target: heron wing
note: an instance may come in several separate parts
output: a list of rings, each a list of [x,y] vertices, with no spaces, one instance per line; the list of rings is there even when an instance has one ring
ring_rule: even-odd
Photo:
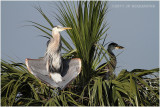
[[[26,59],[26,64],[29,71],[30,72],[36,77],[38,78],[44,83],[52,87],[52,88],[59,87],[62,89],[63,89],[73,80],[78,76],[81,71],[81,60],[79,58],[69,59],[68,60],[64,59],[63,60],[63,70],[61,76],[62,74],[62,79],[63,81],[57,84],[58,83],[56,83],[50,78],[49,73],[46,69],[46,62],[43,58],[41,59]]]
[[[46,61],[42,58],[40,59],[26,59],[26,64],[28,69],[30,73],[34,75],[35,77],[39,79],[44,83],[52,87],[53,88],[57,87],[59,86],[55,83],[57,82],[54,82],[51,78],[50,80],[49,73],[46,69]]]
[[[64,60],[63,63],[63,69],[62,74],[61,74],[63,78],[62,77],[62,82],[58,83],[59,87],[62,89],[63,89],[78,76],[81,71],[81,62],[80,58],[73,58],[75,59],[68,60]]]

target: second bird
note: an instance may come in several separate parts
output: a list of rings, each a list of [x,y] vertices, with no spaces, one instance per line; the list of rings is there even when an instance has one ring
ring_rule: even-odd
[[[61,71],[63,70],[63,67],[61,53],[61,37],[59,32],[63,31],[67,29],[73,29],[69,27],[65,27],[57,26],[52,29],[52,35],[54,37],[50,39],[47,44],[47,49],[45,55],[46,65],[47,70],[50,74],[50,77],[57,83],[62,81]]]
[[[117,63],[116,57],[112,51],[115,49],[121,49],[125,48],[121,46],[116,43],[113,42],[108,45],[108,50],[107,48],[108,54],[110,59],[109,62],[107,62],[99,66],[98,68],[103,67],[100,71],[100,72],[107,71],[105,74],[106,75],[101,74],[106,77],[104,78],[108,80],[111,76],[116,67]]]

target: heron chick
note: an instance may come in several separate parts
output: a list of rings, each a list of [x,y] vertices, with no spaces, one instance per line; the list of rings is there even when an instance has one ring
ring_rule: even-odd
[[[59,32],[69,29],[73,29],[69,27],[65,27],[57,26],[52,29],[52,34],[53,38],[51,38],[48,42],[47,51],[46,49],[45,57],[44,57],[46,60],[46,68],[47,70],[50,74],[50,76],[52,79],[53,80],[57,83],[62,81],[61,71],[63,70],[63,67],[61,53],[61,37]]]
[[[103,72],[101,71],[107,71],[105,74],[105,78],[108,80],[111,75],[115,69],[117,64],[116,56],[114,55],[113,50],[117,49],[115,50],[119,49],[123,49],[124,47],[119,45],[116,43],[113,42],[108,45],[108,50],[107,48],[108,54],[110,59],[109,62],[107,62],[103,64],[98,67],[99,68],[103,66],[105,66],[99,71]]]

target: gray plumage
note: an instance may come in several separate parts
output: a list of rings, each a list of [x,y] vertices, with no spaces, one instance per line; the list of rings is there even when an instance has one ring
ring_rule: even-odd
[[[61,54],[61,37],[59,32],[60,32],[67,29],[71,29],[72,28],[64,27],[57,26],[52,29],[52,34],[53,38],[50,39],[47,43],[47,48],[44,59],[45,59],[46,63],[46,68],[49,73],[50,73],[50,77],[56,82],[61,82],[62,80],[61,72],[63,69],[62,59]]]
[[[52,87],[53,88],[58,87],[62,89],[64,89],[72,80],[78,76],[81,70],[81,61],[79,58],[69,59],[63,59],[62,61],[61,52],[61,40],[60,33],[58,32],[68,29],[72,29],[70,28],[64,27],[60,27],[58,26],[53,28],[52,33],[53,38],[50,39],[47,43],[47,49],[44,57],[39,59],[26,59],[26,65],[30,73],[31,73],[36,77],[42,81],[44,83]],[[63,64],[63,68],[62,70],[62,66]]]
[[[125,48],[121,46],[116,43],[111,43],[108,45],[108,49],[107,49],[110,60],[109,58],[109,62],[104,63],[97,68],[99,68],[103,66],[105,66],[99,71],[101,72],[106,71],[105,75],[104,76],[106,77],[104,78],[108,80],[109,78],[112,74],[115,69],[117,64],[117,60],[116,57],[113,52],[114,49],[121,49]]]
[[[61,43],[60,39],[58,45],[55,46],[55,39],[51,38],[47,43],[47,49],[45,55],[45,57],[44,57],[47,63],[47,65],[46,66],[48,71],[51,72],[61,72],[63,67],[62,63],[61,50]]]
[[[48,85],[53,88],[57,88],[58,87],[62,89],[63,89],[73,80],[78,76],[81,71],[81,60],[79,58],[67,59],[62,60],[63,66],[64,64],[63,71],[61,74],[62,76],[62,80],[64,81],[60,82],[57,83],[51,79],[49,73],[46,69],[46,60],[45,62],[44,58],[38,59],[28,59],[27,57],[26,61],[26,65],[30,73],[34,75],[35,77],[39,79],[44,83]]]

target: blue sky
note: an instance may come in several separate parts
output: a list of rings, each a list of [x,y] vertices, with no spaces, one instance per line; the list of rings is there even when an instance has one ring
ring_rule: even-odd
[[[132,2],[126,1],[110,1],[108,5],[110,10],[107,15],[106,19],[110,27],[108,31],[108,37],[106,41],[107,42],[113,41],[125,47],[124,51],[120,50],[113,51],[116,55],[121,52],[122,52],[117,58],[118,63],[116,71],[118,72],[122,69],[132,70],[137,68],[142,69],[150,69],[155,68],[159,66],[159,8],[159,3],[154,1],[136,1]],[[7,60],[9,56],[14,59],[18,60],[18,62],[25,62],[25,58],[31,58],[35,59],[44,55],[46,49],[46,45],[47,39],[43,38],[37,35],[42,35],[43,33],[38,30],[30,26],[24,27],[24,25],[31,24],[26,22],[26,20],[29,20],[37,22],[47,26],[49,26],[39,13],[32,7],[36,5],[40,5],[44,11],[49,17],[53,21],[54,25],[60,25],[52,16],[50,13],[53,11],[57,12],[54,7],[56,2],[52,2],[21,1],[2,1],[1,8],[1,47],[2,45],[1,52],[1,58]],[[62,31],[62,35],[66,35],[66,33]]]

